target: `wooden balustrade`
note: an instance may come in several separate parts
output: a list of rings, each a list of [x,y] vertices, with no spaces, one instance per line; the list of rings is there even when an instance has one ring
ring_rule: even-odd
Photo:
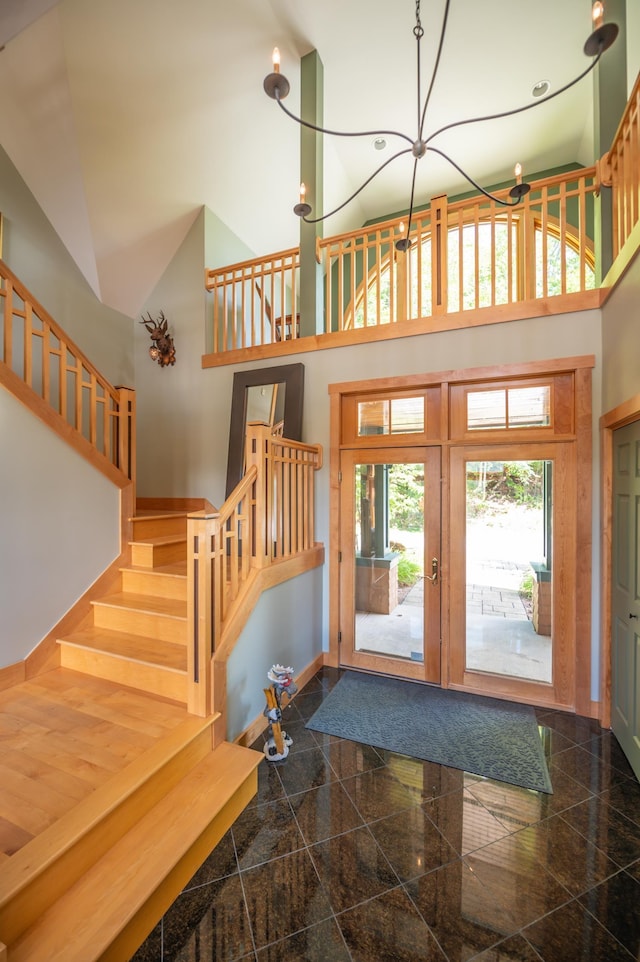
[[[189,708],[194,714],[205,714],[221,708],[212,704],[213,693],[211,664],[226,624],[243,599],[243,593],[256,570],[292,557],[314,547],[314,472],[322,466],[321,448],[297,442],[272,434],[270,426],[249,424],[246,431],[246,472],[219,512],[214,514],[196,513],[188,518],[187,536]]]
[[[613,197],[613,256],[617,257],[640,219],[640,74],[639,74],[607,158],[610,174]]]
[[[214,353],[295,339],[299,336],[298,313],[299,267],[299,249],[295,248],[225,268],[205,271],[205,289],[211,293],[212,349]]]
[[[428,208],[414,214],[409,235],[412,244],[407,252],[396,251],[395,242],[405,232],[401,217],[317,241],[317,257],[322,267],[324,302],[323,333],[311,344],[278,344],[300,338],[297,309],[299,261],[297,249],[206,273],[206,287],[212,294],[212,353],[205,360],[206,367],[228,354],[230,362],[247,357],[246,350],[259,349],[255,357],[273,356],[299,349],[353,343],[353,332],[368,330],[370,339],[401,335],[400,324],[487,308],[499,308],[504,320],[504,308],[546,298],[589,291],[595,288],[593,233],[594,197],[600,187],[595,166],[536,181],[518,206],[508,208],[482,195],[450,203],[445,195],[433,198]],[[508,198],[508,188],[496,192],[497,198]]]
[[[4,263],[0,260],[0,332],[2,379],[23,402],[29,403],[32,396],[25,393],[25,386],[51,411],[61,417],[67,438],[69,428],[88,443],[90,447],[131,480],[135,480],[135,393],[131,389],[112,386],[99,372]]]

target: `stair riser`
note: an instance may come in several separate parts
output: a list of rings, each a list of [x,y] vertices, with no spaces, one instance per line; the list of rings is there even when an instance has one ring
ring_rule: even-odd
[[[132,565],[151,568],[165,564],[170,564],[184,560],[186,556],[186,540],[163,545],[146,544],[142,542],[132,544]]]
[[[133,540],[139,540],[148,538],[175,535],[182,535],[186,536],[187,524],[186,517],[171,517],[169,518],[139,518],[133,519]]]
[[[130,661],[124,658],[71,645],[59,642],[61,657],[61,667],[68,668],[152,694],[171,699],[186,705],[188,692],[187,679],[185,673]]]
[[[185,645],[187,641],[187,624],[186,619],[172,618],[158,613],[139,611],[132,609],[117,607],[96,602],[93,606],[94,618],[94,625],[98,627]]]
[[[187,583],[186,578],[173,575],[127,570],[122,570],[122,590],[128,592],[175,600],[186,600]]]
[[[133,826],[196,765],[211,752],[211,731],[206,728],[182,748],[127,797],[121,798],[118,804],[105,814],[49,865],[43,864],[41,871],[12,899],[0,908],[0,924],[4,937],[9,944],[13,942],[45,913],[47,909],[105,854]]]

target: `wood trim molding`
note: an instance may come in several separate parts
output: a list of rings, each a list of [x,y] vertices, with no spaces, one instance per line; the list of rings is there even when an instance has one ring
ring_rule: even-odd
[[[137,497],[135,507],[137,511],[151,511],[159,513],[168,512],[181,512],[190,513],[196,511],[204,511],[208,513],[216,513],[218,509],[214,506],[205,498],[168,498],[146,497]]]
[[[25,669],[25,661],[20,661],[1,668],[0,669],[0,691],[8,689],[25,681],[26,676]]]
[[[308,336],[252,347],[240,348],[202,356],[201,363],[203,369],[292,355],[321,350],[386,341],[406,337],[464,329],[552,315],[598,309],[602,306],[606,293],[601,287],[593,290],[471,310],[390,324]]]
[[[600,541],[601,563],[600,605],[601,611],[600,634],[600,700],[598,716],[601,726],[608,729],[611,727],[611,649],[612,614],[611,596],[612,586],[613,506],[613,434],[615,430],[640,419],[640,393],[602,415],[600,419],[601,473],[601,520]]]
[[[4,362],[0,361],[0,384],[59,437],[106,477],[110,481],[122,489],[130,483],[130,479],[118,468],[94,447],[74,428],[46,402],[41,398],[8,367]]]
[[[268,722],[264,714],[261,714],[239,735],[234,739],[235,743],[245,747],[250,747],[258,736],[267,728]],[[321,652],[307,667],[297,675],[295,679],[298,689],[298,693],[325,663],[325,653]],[[295,700],[296,695],[291,699]]]

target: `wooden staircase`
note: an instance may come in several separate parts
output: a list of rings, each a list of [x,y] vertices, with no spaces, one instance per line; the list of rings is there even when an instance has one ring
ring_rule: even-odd
[[[132,520],[131,564],[121,569],[119,587],[93,602],[91,623],[59,639],[62,666],[172,699],[187,704],[187,637],[186,512],[169,514],[137,515]]]
[[[259,753],[225,742],[212,751],[212,727],[215,719],[190,716],[140,757],[3,863],[0,883],[0,958],[13,962],[126,962],[256,792]]]
[[[264,755],[225,741],[216,744],[216,714],[203,718],[187,714],[187,611],[186,512],[165,514],[141,514],[132,519],[133,539],[130,545],[131,562],[120,569],[119,583],[91,603],[91,614],[79,628],[60,638],[61,674],[92,676],[123,690],[135,689],[185,706],[184,720],[143,754],[3,862],[0,877],[0,962],[127,962],[257,790],[257,768]]]

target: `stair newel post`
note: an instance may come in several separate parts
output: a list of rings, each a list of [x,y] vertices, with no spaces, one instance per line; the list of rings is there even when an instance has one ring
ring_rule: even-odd
[[[118,397],[117,436],[116,440],[117,450],[117,467],[132,481],[135,492],[136,469],[136,395],[133,389],[120,386],[116,388]]]
[[[188,627],[187,644],[188,696],[187,705],[189,713],[204,717],[212,713],[212,703],[211,665],[214,648],[214,582],[215,528],[219,515],[208,515],[202,511],[187,517],[187,611]]]
[[[252,509],[253,547],[252,552],[253,566],[266,567],[271,562],[270,540],[268,533],[270,526],[270,492],[272,488],[270,451],[271,439],[271,429],[269,425],[251,424],[247,426],[245,455],[247,468],[255,464],[257,474],[252,501]]]

